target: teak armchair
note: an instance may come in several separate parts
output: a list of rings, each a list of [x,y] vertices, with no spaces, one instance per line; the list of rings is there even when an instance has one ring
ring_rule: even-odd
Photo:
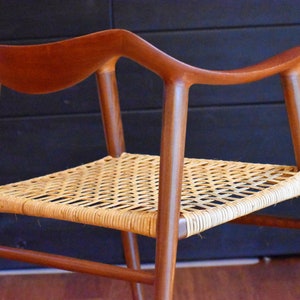
[[[297,220],[282,220],[271,217],[246,216],[250,213],[300,195],[300,119],[300,76],[300,48],[292,49],[251,67],[228,71],[211,71],[189,66],[167,55],[132,33],[122,30],[109,30],[48,44],[24,46],[0,45],[0,81],[2,85],[20,92],[34,94],[50,93],[67,88],[78,83],[95,72],[98,85],[100,103],[108,152],[108,156],[93,162],[63,171],[33,179],[0,186],[0,211],[4,213],[20,214],[64,220],[121,230],[127,268],[109,265],[23,249],[16,249],[4,246],[0,247],[1,257],[75,271],[101,275],[131,281],[134,299],[142,299],[142,289],[140,283],[155,284],[155,299],[165,300],[172,298],[177,246],[178,239],[185,238],[226,222],[235,220],[240,223],[254,223],[273,226],[300,227]],[[184,158],[189,89],[193,84],[230,85],[256,81],[275,74],[281,74],[297,166],[290,166]],[[127,57],[159,75],[164,83],[164,101],[160,156],[125,153],[125,147],[115,72],[115,65],[120,57]],[[135,233],[156,238],[156,266],[154,272],[141,271]]]

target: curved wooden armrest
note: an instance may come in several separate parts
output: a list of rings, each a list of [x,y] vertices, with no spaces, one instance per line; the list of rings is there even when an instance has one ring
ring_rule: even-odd
[[[37,45],[18,46],[0,45],[0,82],[9,87],[22,92],[31,93],[45,93],[60,90],[75,84],[97,71],[106,72],[112,71],[118,58],[124,56],[133,60],[156,73],[166,81],[178,81],[183,82],[188,86],[196,84],[228,85],[246,83],[284,72],[298,72],[300,60],[300,47],[294,48],[250,67],[227,71],[215,71],[198,68],[184,63],[161,51],[146,41],[134,34],[125,30],[115,29],[95,33],[80,37],[52,43]],[[49,82],[49,74],[51,74],[51,82]]]
[[[247,83],[287,71],[292,72],[298,71],[300,60],[300,47],[296,47],[276,55],[259,63],[254,65],[233,70],[209,70],[200,68],[186,64],[164,53],[132,33],[126,31],[122,31],[124,38],[124,42],[123,49],[125,56],[143,65],[147,68],[158,74],[166,80],[171,79],[190,83],[191,84],[229,85]]]

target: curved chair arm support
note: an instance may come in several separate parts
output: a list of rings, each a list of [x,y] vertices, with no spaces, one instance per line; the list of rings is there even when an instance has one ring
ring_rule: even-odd
[[[184,63],[166,54],[133,33],[119,29],[115,29],[89,34],[83,37],[39,45],[20,46],[0,45],[0,83],[21,92],[32,93],[45,93],[60,90],[73,85],[84,79],[98,70],[104,71],[113,70],[117,59],[123,56],[133,60],[156,73],[166,81],[182,81],[188,86],[195,84],[229,85],[245,83],[254,81],[283,72],[298,72],[300,64],[300,47],[294,48],[277,55],[253,66],[227,71],[215,71],[198,68]],[[49,73],[56,74],[51,76],[51,83],[49,83]],[[19,66],[12,69],[10,65]],[[60,61],[64,62],[62,67]]]

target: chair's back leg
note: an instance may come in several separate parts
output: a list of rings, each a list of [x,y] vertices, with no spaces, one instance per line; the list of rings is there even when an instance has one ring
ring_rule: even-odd
[[[99,92],[101,110],[102,114],[102,118],[108,152],[111,156],[116,157],[120,156],[125,150],[125,146],[123,129],[117,85],[114,66],[102,71],[100,69],[97,73],[98,92]],[[140,260],[136,235],[129,232],[121,232],[124,252],[126,263],[128,267],[136,270],[140,269]],[[132,295],[134,300],[143,300],[143,291],[141,283],[131,282]]]
[[[133,269],[138,270],[142,267],[140,265],[139,248],[138,250],[137,236],[134,234],[130,232],[121,232],[124,252],[126,263],[128,267]],[[131,282],[131,286],[133,298],[135,300],[143,300],[144,298],[143,289],[141,284],[133,282]]]
[[[184,155],[188,100],[188,88],[183,83],[166,83],[165,88],[165,98],[163,118],[160,171],[159,200],[157,234],[156,257],[155,292],[155,300],[171,300],[173,296],[173,290],[176,262],[178,238],[179,215]]]

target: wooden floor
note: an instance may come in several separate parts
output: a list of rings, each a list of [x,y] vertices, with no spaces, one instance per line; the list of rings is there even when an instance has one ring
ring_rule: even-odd
[[[236,299],[247,300],[282,300],[295,300],[300,299],[300,257],[273,259],[269,262],[262,260],[259,264],[239,266],[188,268],[182,268],[178,269],[176,274],[175,295],[174,300],[191,300],[195,299],[216,300]],[[101,278],[89,275],[85,275],[70,273],[63,274],[41,275],[10,275],[0,276],[0,299],[3,300],[69,300],[78,299],[93,300],[99,299],[114,300],[119,299],[124,300],[131,299],[130,295],[129,284],[120,281]],[[148,286],[144,289],[147,295],[146,299],[152,299],[152,287]]]

